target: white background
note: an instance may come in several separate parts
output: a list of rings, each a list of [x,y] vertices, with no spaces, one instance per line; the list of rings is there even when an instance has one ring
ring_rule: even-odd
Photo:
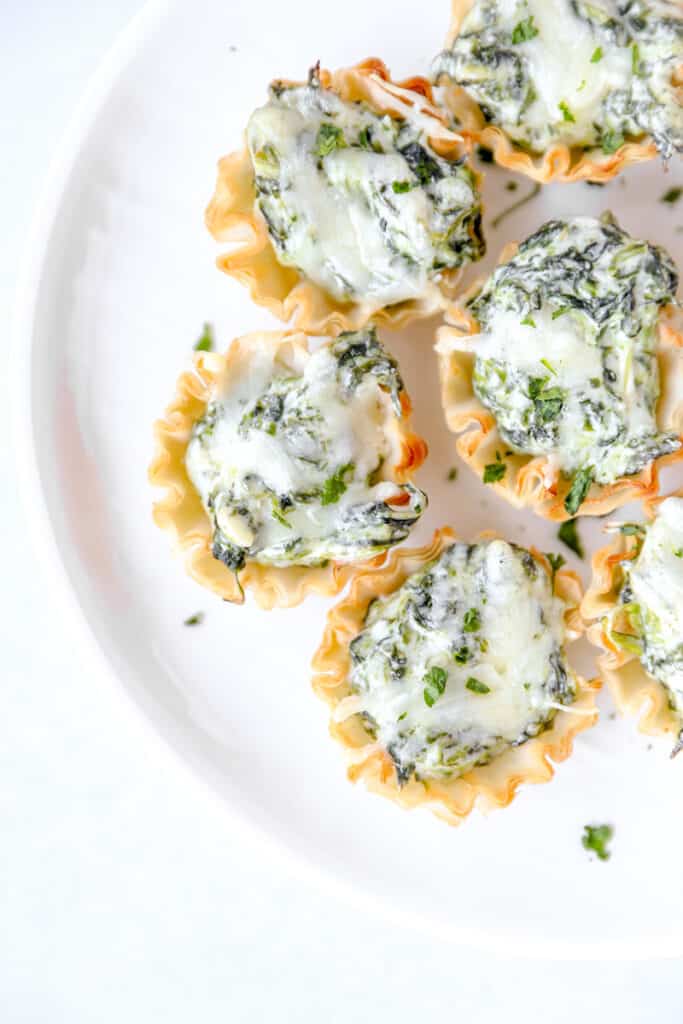
[[[274,855],[253,845],[231,829],[218,803],[167,753],[108,683],[86,671],[26,534],[15,485],[11,445],[0,445],[0,534],[4,540],[0,614],[2,705],[0,732],[0,1022],[163,1022],[360,1021],[399,1022],[433,1018],[518,1021],[680,1021],[683,1009],[680,963],[618,964],[544,964],[508,960],[429,940],[349,907],[292,876]],[[0,231],[0,322],[7,325],[1,358],[7,358],[12,291],[30,217],[51,156],[81,90],[115,35],[139,5],[133,0],[43,2],[5,0],[0,12],[0,123],[4,126]],[[0,366],[0,407],[8,417],[7,372]],[[529,899],[552,900],[552,893],[529,893]],[[442,884],[458,886],[456,876]]]

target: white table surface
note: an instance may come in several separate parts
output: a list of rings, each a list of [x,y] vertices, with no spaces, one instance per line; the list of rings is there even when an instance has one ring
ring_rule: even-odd
[[[276,856],[233,831],[217,801],[164,749],[117,691],[87,670],[26,533],[16,489],[11,444],[0,445],[0,535],[4,539],[0,611],[2,710],[0,721],[0,1022],[6,1024],[231,1022],[412,1022],[422,1020],[520,1021],[681,1022],[683,993],[679,962],[556,964],[507,960],[397,930],[379,918],[342,905],[336,897],[294,878]],[[0,122],[4,126],[0,211],[0,320],[7,338],[18,260],[49,161],[81,90],[112,40],[138,6],[137,0],[108,0],[97,5],[80,0],[5,0],[0,9]],[[7,407],[7,339],[0,355],[0,409]]]

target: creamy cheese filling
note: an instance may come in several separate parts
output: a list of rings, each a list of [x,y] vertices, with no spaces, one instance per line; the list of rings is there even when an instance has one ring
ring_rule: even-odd
[[[621,476],[636,473],[655,458],[681,447],[676,434],[659,431],[655,411],[660,391],[656,351],[658,318],[661,307],[674,298],[678,277],[670,258],[662,249],[626,235],[608,216],[600,221],[588,217],[549,222],[523,243],[512,261],[500,266],[468,305],[481,326],[481,334],[451,345],[476,353],[473,375],[475,393],[494,415],[502,437],[512,450],[530,455],[546,455],[566,476],[582,473],[584,497],[592,480],[608,485]]]
[[[683,13],[678,3],[661,0],[508,0],[475,0],[451,49],[441,54],[433,64],[436,76],[446,75],[474,97],[489,122],[499,125],[516,143],[541,153],[557,142],[573,147],[601,147],[605,153],[614,153],[626,140],[651,134],[665,157],[683,149],[683,108],[678,70],[683,66]]]
[[[640,639],[640,659],[646,670],[669,690],[671,706],[683,720],[683,500],[679,498],[668,498],[660,505],[654,522],[646,527],[640,551],[635,561],[622,563],[626,581],[621,593],[622,603],[619,613],[626,612]],[[628,643],[628,634],[616,633],[616,642]]]
[[[279,566],[321,564],[328,560],[350,562],[369,557],[404,539],[426,505],[426,495],[409,484],[399,485],[388,479],[388,469],[397,456],[396,439],[387,432],[387,419],[402,416],[402,383],[396,363],[382,348],[373,329],[343,335],[295,364],[279,362],[276,352],[267,346],[251,355],[247,371],[228,381],[224,390],[211,401],[203,418],[196,425],[186,455],[187,471],[214,525],[213,554],[230,568],[240,570],[247,559]]]
[[[251,116],[246,135],[254,169],[258,209],[264,218],[279,261],[297,269],[340,301],[369,301],[377,307],[422,297],[443,271],[482,257],[484,250],[480,221],[480,201],[474,176],[464,159],[452,162],[442,159],[431,149],[420,114],[406,120],[376,115],[366,104],[343,102],[334,92],[321,88],[314,72],[308,85],[291,87],[280,84],[271,87],[269,102]]]
[[[420,779],[457,776],[542,732],[561,705],[573,703],[576,686],[563,656],[565,604],[553,595],[549,577],[528,552],[500,540],[471,545],[457,542],[390,596],[377,598],[369,608],[364,630],[351,642],[351,683],[367,726],[394,761],[400,783],[413,775]]]

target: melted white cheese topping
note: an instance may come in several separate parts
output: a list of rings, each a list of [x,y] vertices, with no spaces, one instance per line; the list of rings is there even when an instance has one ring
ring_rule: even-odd
[[[598,62],[591,61],[599,42],[588,23],[577,18],[567,0],[529,0],[523,8],[524,17],[532,16],[539,34],[522,45],[537,97],[525,113],[525,119],[539,135],[552,134],[568,145],[580,144],[595,136],[593,124],[595,112],[609,93],[626,87],[631,78],[632,56],[629,48],[602,46],[603,56]],[[520,4],[515,0],[500,0],[501,24],[512,31],[520,18]],[[575,121],[568,121],[560,105],[564,105]],[[615,4],[597,3],[598,7],[607,9]]]
[[[266,564],[317,564],[330,557],[338,561],[353,561],[375,548],[367,536],[368,515],[353,518],[354,509],[390,500],[403,491],[421,498],[420,492],[382,479],[381,466],[397,455],[385,430],[391,398],[369,371],[349,393],[341,387],[338,362],[333,345],[323,346],[308,358],[299,353],[296,365],[280,363],[272,348],[265,346],[251,352],[246,371],[228,379],[222,392],[214,397],[209,418],[198,425],[186,455],[187,471],[219,533],[253,559]],[[279,403],[276,415],[263,417],[263,407],[271,409],[273,401]],[[408,506],[414,518],[419,514],[412,499]],[[370,484],[374,474],[381,480]]]
[[[413,577],[393,595],[377,599],[369,609],[366,628],[352,644],[352,686],[359,695],[361,711],[368,717],[381,745],[390,752],[404,777],[413,769],[420,778],[460,774],[542,730],[559,701],[570,703],[574,695],[559,654],[564,640],[563,603],[553,595],[548,575],[525,553],[501,540],[475,545],[455,544],[432,566]],[[431,690],[429,679],[437,670],[437,691]],[[438,696],[438,680],[446,683]]]
[[[330,91],[311,87],[287,88],[251,116],[246,134],[261,193],[257,204],[267,222],[279,262],[293,266],[341,301],[362,300],[381,306],[419,298],[433,290],[441,268],[458,266],[469,258],[478,258],[480,243],[468,237],[467,218],[475,215],[479,202],[470,170],[441,162],[438,180],[422,183],[397,145],[400,132],[402,149],[413,139],[426,149],[435,167],[440,163],[428,145],[419,111],[407,123],[376,115],[364,104],[345,103]],[[340,131],[341,144],[320,148],[320,131]],[[454,230],[462,243],[459,248],[449,246]],[[365,146],[357,142],[365,134]]]
[[[548,455],[554,467],[568,474],[590,468],[593,480],[604,485],[637,471],[656,457],[680,446],[674,435],[660,433],[656,417],[659,377],[656,356],[656,323],[660,306],[670,299],[676,283],[673,269],[664,252],[632,239],[613,223],[575,217],[565,223],[551,222],[521,246],[518,255],[495,271],[471,306],[484,320],[482,333],[464,339],[452,338],[436,345],[439,352],[457,349],[475,352],[474,385],[478,397],[494,413],[503,438],[513,449],[529,455]]]
[[[647,529],[641,551],[635,561],[623,563],[634,601],[639,605],[644,647],[643,661],[648,671],[671,690],[672,699],[679,713],[683,713],[683,498],[668,498],[659,506],[655,520]]]
[[[608,138],[606,152],[613,152],[620,143],[620,133],[666,135],[669,130],[679,139],[683,120],[678,110],[671,76],[683,58],[683,41],[670,31],[634,30],[641,9],[651,25],[682,17],[679,5],[661,2],[639,4],[626,17],[626,4],[608,0],[578,1],[587,17],[579,17],[571,0],[477,0],[464,20],[453,50],[436,59],[436,71],[444,71],[463,84],[491,113],[493,121],[503,126],[512,138],[542,152],[556,141],[570,146],[593,146]],[[490,59],[489,46],[506,53],[505,61]],[[483,43],[481,48],[468,37],[472,35]],[[521,62],[521,76],[514,63]]]

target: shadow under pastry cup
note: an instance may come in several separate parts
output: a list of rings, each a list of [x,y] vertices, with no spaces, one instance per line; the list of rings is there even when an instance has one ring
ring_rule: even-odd
[[[302,374],[314,352],[308,335],[294,331],[252,333],[234,340],[225,354],[209,352],[194,353],[192,369],[179,376],[174,398],[154,427],[156,452],[148,474],[151,483],[163,492],[152,508],[155,522],[169,536],[176,551],[184,561],[186,570],[195,581],[229,602],[242,604],[248,590],[262,609],[296,607],[308,594],[337,595],[362,564],[381,564],[391,542],[374,549],[374,556],[354,561],[327,559],[319,564],[263,564],[246,549],[243,564],[239,569],[229,568],[214,552],[216,525],[189,474],[187,463],[188,449],[210,405],[267,365],[275,377],[293,379]],[[398,375],[396,364],[379,349],[379,353],[396,371],[399,387],[395,396],[400,404],[399,412],[378,384],[377,415],[389,455],[381,461],[375,475],[386,491],[396,490],[374,501],[377,508],[401,525],[401,516],[405,514],[406,533],[423,508],[412,509],[412,494],[427,502],[425,496],[408,482],[427,455],[427,444],[410,429],[411,404]],[[339,492],[347,490],[343,471],[329,500],[336,501]],[[289,509],[277,507],[272,515],[286,518]],[[250,409],[259,400],[252,394]],[[224,453],[229,463],[229,449]],[[374,331],[365,332],[375,338]]]
[[[385,566],[366,570],[355,576],[348,594],[329,613],[322,642],[313,660],[313,691],[331,707],[330,734],[346,751],[348,764],[347,775],[352,782],[361,780],[370,791],[390,799],[406,810],[424,806],[451,825],[459,825],[476,806],[485,811],[510,805],[520,784],[548,782],[555,773],[551,762],[560,763],[571,754],[574,736],[596,723],[595,693],[600,681],[588,682],[574,673],[564,659],[564,643],[578,639],[584,628],[579,612],[582,590],[578,576],[564,569],[554,572],[546,556],[532,548],[528,553],[505,544],[506,549],[519,553],[535,567],[530,571],[549,581],[547,593],[561,602],[560,622],[563,635],[559,658],[564,664],[564,683],[571,679],[573,701],[553,705],[554,711],[537,732],[499,752],[493,751],[488,762],[440,777],[400,770],[396,748],[393,752],[383,746],[377,729],[373,729],[353,681],[354,663],[353,643],[368,626],[368,617],[377,599],[391,599],[404,585],[434,567],[458,542],[451,528],[441,528],[426,546],[414,549],[403,548],[393,551]],[[426,685],[424,700],[439,709],[438,701],[449,699],[444,680],[431,679],[428,672],[426,682],[408,678],[401,681],[401,687],[416,687],[418,704],[422,702],[422,688]],[[486,616],[486,610],[465,614],[465,638],[470,647],[477,639],[472,625],[479,629]],[[471,677],[465,686],[476,702],[490,699],[489,687]],[[495,534],[481,534],[476,545],[460,545],[465,561],[481,544],[498,541]]]
[[[598,659],[600,677],[607,685],[621,715],[639,718],[638,725],[641,732],[652,736],[671,735],[676,741],[673,753],[680,752],[683,733],[683,719],[672,705],[670,693],[666,686],[646,669],[641,660],[641,640],[629,609],[625,607],[622,596],[627,580],[625,566],[636,562],[641,551],[646,530],[654,523],[661,505],[670,498],[683,499],[683,490],[647,500],[644,504],[647,520],[642,529],[639,524],[625,523],[613,524],[614,534],[611,542],[596,552],[592,559],[592,579],[580,606],[590,641],[603,652]]]
[[[473,380],[477,356],[477,340],[482,328],[468,306],[478,296],[486,282],[482,279],[471,286],[446,312],[446,326],[439,329],[437,346],[442,404],[448,428],[457,435],[456,450],[467,466],[500,496],[517,508],[529,508],[542,517],[555,521],[564,521],[576,515],[602,516],[634,500],[654,498],[659,492],[659,469],[683,458],[683,446],[653,460],[636,473],[619,477],[609,484],[592,483],[577,508],[569,512],[566,506],[572,487],[572,478],[564,476],[548,455],[524,454],[514,449],[502,436],[495,416],[476,394]],[[680,313],[672,303],[660,308],[656,327],[655,354],[659,380],[659,393],[655,413],[656,427],[663,432],[669,431],[683,439],[683,326]],[[520,248],[517,243],[510,243],[502,250],[499,268],[513,260]],[[547,360],[552,362],[553,350],[550,342],[547,348]],[[551,387],[554,379],[548,370],[548,382]],[[547,372],[539,365],[539,373]]]
[[[559,141],[551,143],[543,153],[534,153],[522,147],[500,126],[487,119],[480,105],[466,89],[441,74],[439,79],[442,86],[440,100],[453,117],[458,130],[465,139],[489,149],[496,164],[507,169],[524,175],[542,184],[555,182],[568,183],[583,181],[604,183],[614,178],[628,167],[657,157],[659,150],[656,141],[645,132],[628,138],[612,132],[604,149],[599,146],[571,146]],[[465,20],[477,0],[451,0],[451,21],[444,52],[448,52],[460,35]],[[683,104],[683,63],[673,71],[672,84],[679,103]],[[596,54],[600,52],[596,42]]]
[[[457,168],[472,196],[471,206],[454,217],[449,230],[460,232],[457,245],[449,255],[454,264],[430,271],[423,287],[408,299],[386,302],[370,294],[339,298],[294,266],[281,261],[271,236],[277,229],[269,225],[259,207],[254,162],[247,146],[220,159],[215,191],[206,211],[206,225],[216,241],[230,246],[217,260],[218,267],[246,287],[253,301],[269,309],[278,318],[313,334],[359,329],[372,319],[379,325],[399,329],[414,320],[437,314],[454,294],[464,265],[484,254],[484,243],[481,235],[480,176],[466,161],[468,146],[448,127],[443,111],[435,105],[429,81],[418,76],[395,84],[382,61],[370,58],[355,66],[333,72],[314,68],[311,73],[316,89],[327,90],[345,104],[354,104],[354,110],[391,119],[391,125],[414,124],[432,151],[424,165],[412,163],[410,171],[402,159],[402,176],[409,180],[392,182],[396,189],[383,192],[381,200],[393,205],[395,211],[413,189],[428,185],[429,168],[438,168],[433,155]],[[367,136],[363,146],[342,144],[345,153],[368,151],[371,159],[382,153]],[[277,92],[302,87],[307,83],[275,82],[271,88]],[[336,207],[345,200],[330,194],[327,199]],[[355,241],[358,259],[373,257],[359,252],[360,238]],[[313,239],[318,233],[313,222],[308,233]],[[397,250],[392,257],[398,267],[400,254]]]

